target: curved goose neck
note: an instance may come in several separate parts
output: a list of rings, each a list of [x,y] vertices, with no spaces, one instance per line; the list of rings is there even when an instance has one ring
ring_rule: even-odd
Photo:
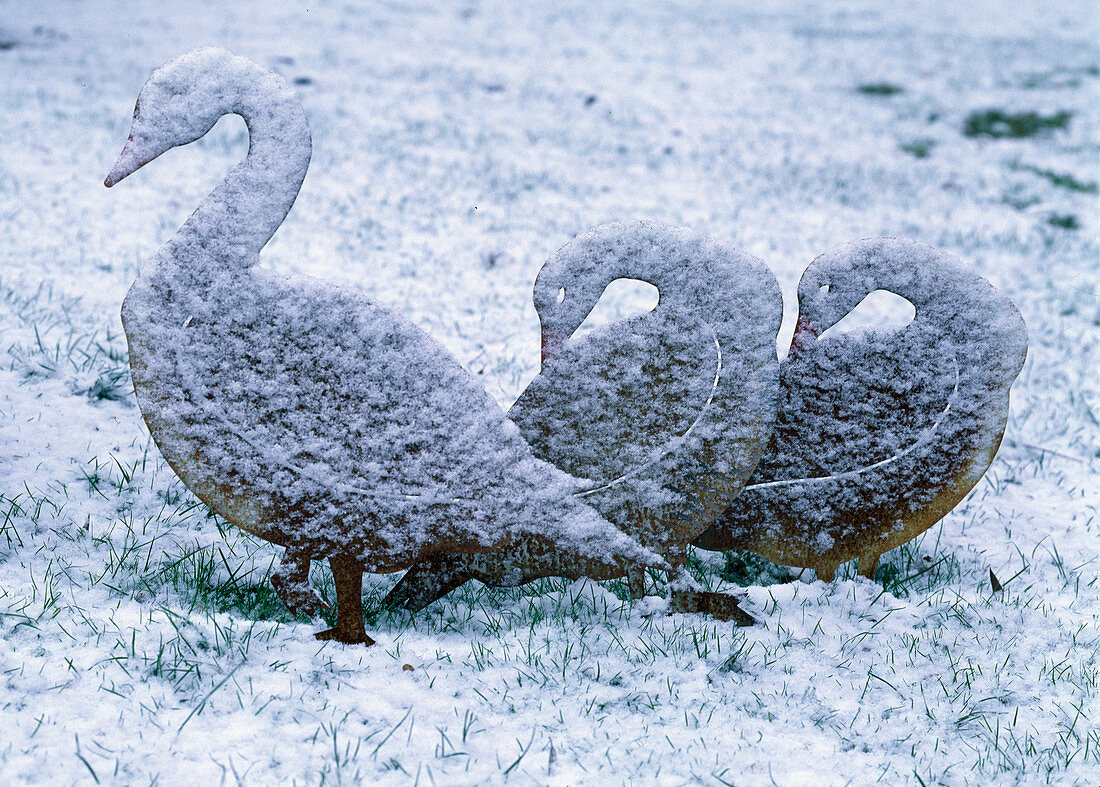
[[[536,280],[534,299],[544,333],[562,342],[580,326],[611,282],[625,277],[645,281],[658,288],[659,299],[653,313],[693,317],[717,326],[726,324],[745,309],[744,300],[767,289],[776,304],[780,302],[779,287],[764,265],[754,258],[726,248],[711,238],[680,228],[653,222],[624,222],[604,225],[571,241],[548,261]],[[777,306],[773,321],[776,333],[780,317]],[[745,289],[745,299],[736,296],[739,289]]]
[[[849,296],[849,309],[876,289],[886,290],[909,300],[916,307],[913,328],[933,331],[941,335],[945,349],[950,346],[963,366],[973,364],[973,369],[961,369],[962,374],[982,368],[1014,376],[1022,364],[1026,348],[1026,329],[1015,304],[956,258],[925,244],[897,239],[875,239],[849,244],[825,255],[812,265]],[[816,278],[810,276],[810,286],[799,296],[813,298]]]
[[[244,118],[251,140],[247,155],[200,204],[165,248],[171,257],[191,264],[197,255],[233,266],[250,265],[284,220],[295,200],[305,176],[311,158],[311,137],[304,110],[290,89],[279,79],[257,67],[255,75],[231,80],[232,90],[226,94],[222,114],[238,114]]]

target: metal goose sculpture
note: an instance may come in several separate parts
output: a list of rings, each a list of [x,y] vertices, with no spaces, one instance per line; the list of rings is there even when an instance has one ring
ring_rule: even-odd
[[[257,269],[259,253],[289,212],[308,168],[311,152],[310,131],[301,105],[282,77],[223,50],[205,49],[182,56],[154,72],[138,98],[129,139],[104,185],[111,186],[169,149],[201,138],[224,113],[242,114],[250,132],[249,154],[202,203],[176,234],[143,266],[122,307],[136,397],[151,435],[175,472],[197,496],[230,522],[287,550],[272,581],[281,599],[294,612],[315,613],[321,601],[308,582],[309,560],[328,558],[337,584],[337,625],[316,637],[369,645],[360,604],[362,573],[396,571],[441,549],[459,553],[497,548],[526,533],[611,563],[668,567],[662,560],[621,533],[576,495],[578,480],[536,458],[506,415],[442,346],[397,313],[355,292],[311,278],[283,276]]]
[[[542,369],[508,412],[538,457],[593,483],[583,497],[625,533],[682,568],[688,544],[707,528],[746,482],[768,441],[774,421],[778,381],[775,342],[782,314],[781,290],[762,261],[689,230],[651,222],[627,222],[605,225],[572,240],[546,263],[535,280],[533,299],[542,327]],[[416,611],[472,578],[496,586],[514,586],[547,576],[604,579],[624,576],[621,566],[591,560],[565,546],[537,536],[514,541],[502,549],[476,554],[439,553],[412,567],[386,600]],[[640,279],[656,286],[660,297],[654,310],[571,339],[611,282],[620,278]],[[671,610],[701,611],[750,623],[731,595],[702,593],[683,573],[672,586]],[[627,573],[633,597],[642,595],[644,571],[634,566]]]
[[[748,549],[780,564],[817,569],[818,577],[829,582],[839,564],[858,558],[859,574],[872,578],[881,554],[914,538],[944,517],[977,483],[994,458],[1006,426],[1010,387],[1025,361],[1027,330],[1015,304],[954,257],[916,241],[883,238],[856,241],[819,256],[804,272],[798,290],[800,313],[790,353],[781,365],[781,390],[776,427],[767,451],[750,482],[716,524],[694,542],[708,550]],[[817,338],[875,290],[885,290],[910,300],[916,316],[901,330]]]

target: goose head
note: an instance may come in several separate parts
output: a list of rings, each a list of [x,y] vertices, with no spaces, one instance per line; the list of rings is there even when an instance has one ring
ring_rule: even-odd
[[[864,298],[877,290],[886,290],[909,300],[915,306],[919,317],[923,306],[942,293],[935,284],[950,285],[958,276],[956,261],[937,249],[914,241],[890,238],[871,238],[848,243],[819,256],[807,268],[800,280],[798,288],[799,315],[792,347],[797,350],[815,339],[856,308]]]
[[[542,363],[558,356],[564,344],[590,314],[609,284],[620,278],[638,279],[658,288],[658,303],[653,312],[661,312],[679,299],[692,299],[694,289],[692,274],[698,274],[696,263],[716,254],[713,242],[686,229],[654,221],[617,221],[602,225],[575,238],[560,249],[547,261],[536,277],[532,298],[542,326]]]
[[[799,316],[795,336],[796,345],[803,339],[815,339],[849,313],[869,294],[878,288],[874,270],[861,263],[860,255],[830,253],[815,258],[802,275],[798,288]]]
[[[593,266],[567,265],[560,254],[549,260],[536,277],[533,292],[533,302],[541,324],[542,360],[544,364],[558,355],[564,344],[595,307],[608,283],[618,277],[617,272],[607,269],[600,271]]]
[[[678,237],[684,230],[655,222],[637,221],[605,224],[570,241],[546,262],[536,278],[533,291],[533,302],[542,327],[542,360],[544,364],[558,355],[564,344],[593,310],[608,285],[619,278],[636,278],[657,286],[659,291],[659,303],[665,294],[662,290],[655,251],[664,237]]]
[[[805,271],[798,286],[799,317],[791,347],[792,354],[805,348],[857,306],[869,294],[882,289],[909,300],[916,312],[907,329],[932,333],[953,350],[964,371],[981,370],[986,377],[1011,383],[1021,368],[1027,351],[1027,330],[1022,318],[1014,303],[955,256],[918,241],[892,238],[871,238],[845,244],[816,258]]]
[[[750,313],[758,318],[756,329],[776,335],[780,320],[780,292],[774,277],[761,261],[689,229],[652,221],[630,221],[605,224],[571,240],[546,262],[536,279],[532,298],[542,326],[543,363],[555,357],[599,301],[608,285],[618,279],[635,279],[649,283],[658,289],[658,302],[645,319],[696,319],[711,323],[719,338],[735,342],[745,338],[738,333],[744,325],[743,315]],[[728,328],[741,338],[725,335]]]
[[[189,144],[205,135],[222,116],[231,110],[228,104],[231,92],[225,83],[224,75],[241,71],[239,61],[249,62],[221,49],[210,48],[198,50],[177,58],[154,72],[141,91],[136,102],[130,134],[117,161],[103,183],[109,188],[173,147]],[[210,80],[212,74],[222,74],[224,78]]]

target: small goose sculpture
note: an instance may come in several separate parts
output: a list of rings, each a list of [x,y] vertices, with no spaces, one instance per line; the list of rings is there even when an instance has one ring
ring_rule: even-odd
[[[126,297],[122,310],[137,401],[153,438],[182,481],[211,508],[241,528],[286,548],[272,583],[291,611],[314,614],[322,602],[307,580],[310,560],[328,558],[336,583],[337,625],[317,638],[371,644],[361,612],[362,573],[400,570],[434,552],[489,551],[527,533],[606,562],[667,568],[665,562],[618,531],[575,494],[580,482],[534,456],[514,425],[464,369],[436,342],[399,314],[357,293],[310,278],[281,276],[258,269],[259,253],[290,211],[312,155],[310,133],[302,107],[282,77],[224,50],[206,49],[184,55],[154,72],[138,97],[129,139],[104,185],[111,186],[172,147],[198,140],[227,112],[243,116],[250,132],[249,152],[145,266]]]
[[[574,239],[549,259],[536,278],[532,297],[542,326],[542,369],[508,412],[538,457],[593,483],[584,498],[623,531],[680,568],[684,565],[687,545],[712,523],[751,475],[769,439],[775,416],[778,376],[776,341],[782,314],[781,290],[764,262],[690,230],[651,222],[625,222],[605,225]],[[621,565],[596,561],[536,535],[481,554],[438,553],[413,567],[389,595],[388,602],[416,611],[473,577],[493,586],[515,586],[547,575],[601,580],[624,576]],[[660,298],[655,309],[571,339],[612,281],[622,278],[639,279],[657,286]],[[673,582],[670,610],[701,611],[751,624],[731,595],[702,593],[684,573]],[[643,595],[644,569],[633,568],[627,572],[632,597]]]
[[[708,550],[748,549],[780,564],[816,569],[819,578],[829,582],[839,564],[858,558],[859,574],[872,578],[881,554],[912,539],[944,517],[981,478],[998,449],[1007,421],[1010,386],[1022,367],[1027,349],[1026,327],[1014,304],[960,261],[932,247],[912,241],[885,238],[856,241],[820,256],[805,271],[798,288],[800,312],[790,352],[781,365],[781,395],[775,432],[753,478],[722,517],[694,543]],[[914,319],[901,330],[818,337],[875,290],[885,290],[908,299],[916,309]]]

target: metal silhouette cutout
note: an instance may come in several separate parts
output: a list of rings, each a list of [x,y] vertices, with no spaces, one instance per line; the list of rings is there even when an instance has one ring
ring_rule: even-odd
[[[687,547],[750,550],[778,563],[811,568],[828,581],[841,563],[858,558],[860,574],[872,577],[880,555],[935,525],[977,482],[993,460],[1006,426],[1010,388],[1027,354],[1026,328],[1014,304],[957,260],[920,242],[891,239],[860,240],[824,254],[807,267],[799,286],[799,318],[790,354],[778,365],[774,347],[783,305],[775,279],[761,261],[691,231],[648,221],[604,225],[571,241],[546,263],[535,282],[534,301],[542,326],[542,369],[506,416],[474,379],[436,342],[396,312],[354,292],[312,278],[279,276],[256,268],[260,251],[287,216],[309,167],[311,139],[304,111],[288,85],[274,73],[223,50],[206,48],[183,56],[155,71],[139,95],[129,139],[104,184],[110,187],[169,149],[199,139],[227,112],[243,115],[250,131],[250,151],[143,268],[122,307],[136,397],[151,434],[169,464],[196,495],[230,522],[287,550],[271,582],[291,611],[313,614],[324,604],[307,580],[310,560],[328,558],[336,581],[337,625],[317,638],[368,644],[361,604],[362,575],[410,568],[387,602],[417,610],[473,577],[492,585],[518,585],[544,576],[628,578],[632,597],[643,594],[646,567],[669,574],[671,611],[703,611],[749,624],[733,596],[701,591],[684,569]],[[618,278],[644,279],[659,288],[660,299],[654,311],[572,338],[608,285]],[[869,294],[882,288],[910,300],[917,315],[901,330],[821,337]]]
[[[199,139],[227,112],[243,115],[250,131],[249,153],[203,201],[177,233],[144,266],[122,306],[136,396],[149,430],[168,463],[196,496],[235,525],[287,549],[272,584],[291,611],[314,613],[322,602],[308,583],[309,560],[329,558],[337,586],[337,625],[317,637],[370,645],[360,605],[362,573],[396,571],[441,550],[458,553],[499,548],[517,537],[532,536],[622,568],[637,564],[667,569],[667,563],[617,530],[575,493],[581,482],[534,456],[516,428],[476,381],[436,342],[401,315],[355,292],[305,277],[292,278],[256,269],[260,250],[284,220],[297,195],[311,156],[310,132],[300,103],[282,77],[223,50],[205,49],[182,56],[154,72],[138,97],[129,139],[104,185],[111,186],[169,149]]]
[[[1013,303],[954,257],[915,241],[885,238],[856,241],[819,256],[804,272],[798,290],[800,313],[790,353],[781,365],[781,393],[776,427],[769,448],[751,480],[720,520],[694,543],[709,550],[748,549],[780,564],[816,569],[820,579],[830,580],[839,564],[857,558],[860,575],[872,578],[881,554],[912,539],[942,519],[981,478],[996,453],[1006,426],[1010,387],[1022,367],[1027,349],[1026,326]],[[881,289],[908,299],[915,306],[915,318],[900,330],[817,338],[871,293]]]
[[[569,242],[546,263],[536,279],[533,296],[542,327],[542,369],[508,412],[538,457],[594,484],[583,496],[610,521],[678,568],[684,565],[687,545],[711,524],[751,475],[768,441],[774,423],[778,377],[775,341],[781,319],[782,299],[775,277],[760,260],[686,229],[649,222],[626,222],[602,226]],[[496,586],[513,586],[546,576],[605,579],[624,575],[616,566],[598,565],[560,544],[530,537],[479,555],[438,554],[414,566],[387,598],[390,603],[416,611],[471,578]],[[659,288],[659,302],[654,310],[571,339],[611,282],[620,278],[642,279]],[[702,611],[751,623],[731,595],[703,593],[683,573],[672,585],[671,609],[678,611]],[[632,596],[642,595],[642,570],[628,572]]]

